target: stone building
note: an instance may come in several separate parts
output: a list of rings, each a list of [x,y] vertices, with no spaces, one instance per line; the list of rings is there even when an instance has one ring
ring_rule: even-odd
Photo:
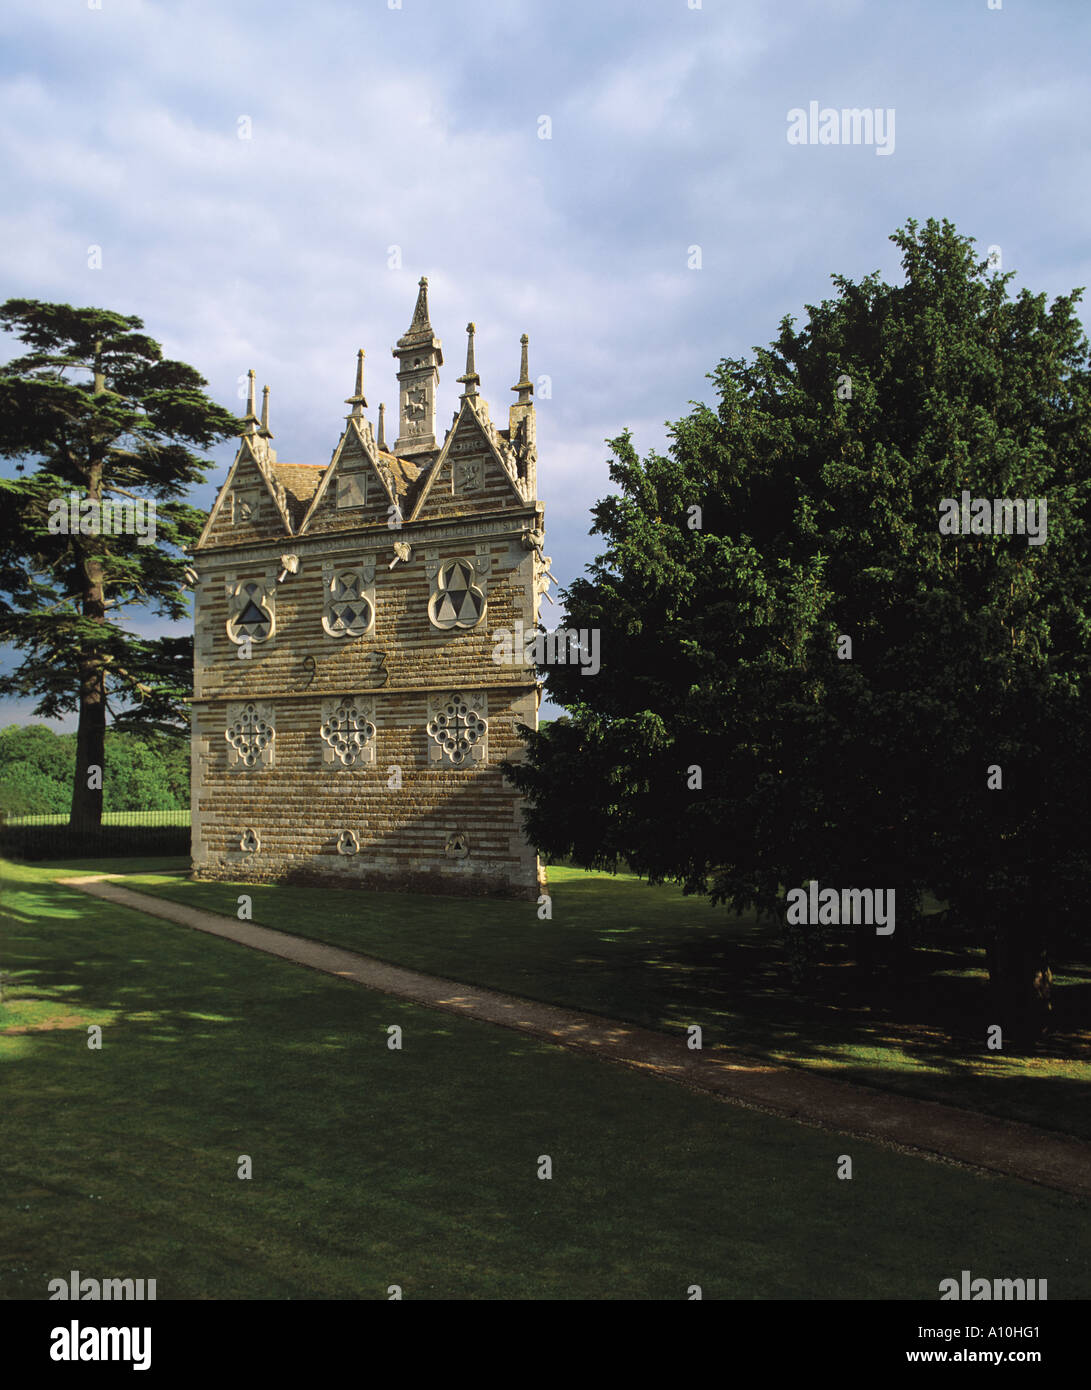
[[[459,406],[443,439],[436,434],[436,393],[443,350],[430,325],[426,279],[422,279],[410,327],[396,345],[399,415],[397,439],[388,449],[381,404],[376,431],[365,414],[363,350],[347,420],[328,465],[282,464],[271,446],[267,386],[259,421],[251,372],[249,405],[238,453],[193,553],[196,631],[192,733],[192,855],[195,877],[219,879],[335,882],[398,890],[535,897],[543,880],[539,860],[521,831],[520,799],[497,764],[522,752],[516,725],[536,726],[540,693],[534,669],[509,642],[509,664],[497,660],[496,631],[533,631],[550,575],[542,552],[544,511],[536,496],[536,426],[525,334],[507,429],[496,429],[479,388],[471,323]]]

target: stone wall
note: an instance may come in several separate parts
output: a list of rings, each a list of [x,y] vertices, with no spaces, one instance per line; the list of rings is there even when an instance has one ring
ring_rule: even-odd
[[[206,547],[197,553],[195,680],[193,720],[193,860],[196,877],[250,881],[326,881],[402,890],[536,898],[543,882],[537,856],[522,836],[518,794],[504,782],[497,763],[522,752],[515,724],[537,725],[538,692],[533,668],[495,664],[493,632],[536,622],[538,559],[522,538],[541,516],[526,506],[518,512],[420,523],[396,531],[370,526],[348,533],[342,530]],[[484,619],[471,631],[442,631],[429,620],[429,603],[440,567],[449,560],[467,560],[484,599]],[[454,693],[483,718],[486,731],[460,766],[450,764],[428,725]],[[334,636],[327,630],[329,579],[358,574],[374,620],[364,635]],[[273,635],[246,648],[231,640],[226,629],[239,583],[254,580],[273,616]],[[322,731],[334,705],[355,701],[361,722],[374,728],[351,765],[344,765]],[[225,735],[232,727],[243,744],[255,719],[268,726],[266,743],[250,766]],[[411,545],[410,559],[393,564],[394,540]],[[282,554],[290,549],[299,563],[295,573],[283,574]]]

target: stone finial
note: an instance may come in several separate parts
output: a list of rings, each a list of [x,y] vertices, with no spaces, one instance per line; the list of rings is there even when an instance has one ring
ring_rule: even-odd
[[[363,416],[363,411],[367,404],[363,391],[365,351],[361,347],[358,351],[355,390],[354,395],[344,401],[353,407],[349,418],[359,418]]]
[[[247,413],[244,419],[245,428],[243,434],[252,435],[259,433],[260,422],[256,413],[256,396],[255,371],[251,368],[248,372],[248,386]]]
[[[468,337],[467,346],[466,369],[465,374],[457,378],[458,383],[466,383],[466,389],[463,394],[463,398],[476,396],[480,378],[475,369],[474,350],[475,323],[469,322],[466,329]]]
[[[533,383],[529,377],[528,352],[529,337],[525,332],[521,337],[521,361],[519,381],[510,389],[520,393],[517,404],[529,404],[533,391]]]
[[[273,438],[269,425],[269,403],[270,389],[268,385],[263,386],[263,400],[260,435],[267,440]]]
[[[378,408],[378,448],[384,451],[386,450],[385,433],[385,405],[381,401]]]

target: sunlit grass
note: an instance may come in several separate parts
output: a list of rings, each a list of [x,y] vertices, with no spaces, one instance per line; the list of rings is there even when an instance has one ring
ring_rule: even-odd
[[[854,1181],[835,1180],[840,1138],[736,1107],[491,1026],[438,1014],[59,886],[66,866],[9,867],[3,887],[4,961],[15,1008],[31,1019],[74,1017],[81,1025],[1,1034],[5,1142],[0,1150],[0,1298],[45,1298],[48,1280],[79,1268],[85,1275],[156,1278],[159,1298],[385,1298],[392,1282],[409,1298],[685,1299],[694,1282],[707,1298],[937,1299],[938,1281],[963,1268],[1023,1271],[1048,1279],[1051,1299],[1091,1295],[1086,1204],[1021,1182],[985,1178],[853,1139]],[[448,900],[405,911],[409,942],[423,951],[446,911],[455,934],[470,942],[493,918],[459,917]],[[88,1049],[82,1021],[101,1021],[103,1047]],[[403,1028],[403,1050],[386,1046],[391,1023]],[[552,1180],[536,1177],[541,1154],[554,1159]],[[253,1159],[253,1179],[236,1177],[241,1153]]]

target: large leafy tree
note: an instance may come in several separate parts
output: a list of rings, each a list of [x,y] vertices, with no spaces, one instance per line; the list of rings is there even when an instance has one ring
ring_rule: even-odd
[[[950,904],[949,915],[986,945],[999,1019],[1023,1038],[1037,1033],[1049,1008],[1050,956],[1088,932],[1083,897],[1091,877],[1088,774],[1091,737],[1089,492],[1091,445],[1088,345],[1075,310],[1079,292],[1054,300],[1009,289],[948,222],[909,223],[892,237],[903,253],[904,283],[834,278],[836,297],[808,309],[802,329],[786,317],[774,342],[749,360],[724,359],[714,371],[717,407],[699,404],[672,427],[669,453],[639,460],[627,432],[611,442],[615,492],[593,510],[606,549],[567,592],[568,626],[601,631],[601,672],[592,678],[573,665],[545,669],[549,695],[570,713],[528,740],[527,760],[510,773],[531,800],[527,830],[543,850],[598,867],[626,860],[639,872],[785,919],[785,889],[816,879],[822,886],[895,888],[898,941],[910,936],[927,889]],[[967,490],[973,498],[1047,499],[1047,543],[1031,546],[1026,535],[940,534],[940,503]],[[799,958],[815,945],[812,928],[794,943]]]
[[[36,713],[48,718],[78,710],[77,760],[71,800],[71,824],[92,827],[100,824],[104,791],[90,769],[104,768],[107,715],[118,728],[176,730],[185,724],[184,700],[190,691],[192,646],[190,638],[141,639],[120,620],[137,609],[173,620],[187,616],[185,548],[199,535],[203,515],[183,500],[192,485],[205,481],[205,461],[196,453],[239,431],[239,421],[204,395],[205,381],[190,365],[165,359],[159,344],[142,333],[142,320],[98,309],[12,298],[0,308],[0,323],[30,350],[0,368],[0,456],[17,461],[15,478],[0,479],[0,637],[23,654],[14,672],[0,680],[0,693],[38,696]],[[109,534],[89,523],[73,535],[50,529],[50,503],[76,493],[80,503],[141,499],[155,502],[155,543],[142,545],[135,534]]]
[[[104,753],[111,772],[104,785],[104,811],[152,811],[189,807],[189,740],[184,734],[140,733],[107,728]],[[76,734],[56,734],[50,727],[41,725],[12,725],[0,730],[0,816],[53,813],[69,810],[76,757]]]

